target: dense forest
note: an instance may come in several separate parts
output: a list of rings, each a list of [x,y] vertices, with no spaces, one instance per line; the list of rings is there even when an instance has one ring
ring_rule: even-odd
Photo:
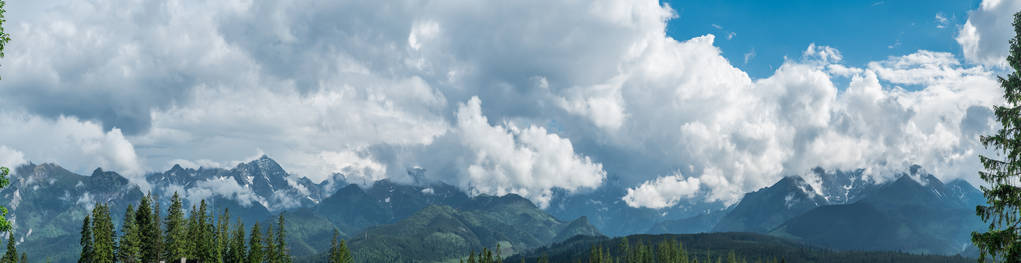
[[[115,262],[174,262],[184,258],[188,261],[230,263],[286,263],[293,262],[286,242],[285,217],[281,212],[276,222],[268,224],[263,228],[257,223],[253,224],[247,236],[244,223],[238,218],[233,224],[228,208],[216,216],[203,199],[197,208],[193,204],[186,217],[181,197],[175,192],[166,213],[166,217],[162,217],[159,205],[150,194],[141,199],[137,207],[128,205],[119,233],[115,229],[108,204],[96,204],[82,222],[80,245],[82,249],[78,262],[110,263]],[[336,263],[353,262],[353,258],[344,240],[338,241],[339,232],[335,230],[327,262]],[[18,253],[10,245],[7,253]],[[16,262],[7,260],[6,255],[0,263]]]
[[[765,235],[749,233],[705,233],[695,234],[634,235],[614,238],[587,236],[579,236],[558,244],[506,258],[506,262],[547,262],[634,263],[724,263],[823,262],[972,262],[976,260],[958,256],[921,255],[897,252],[838,251],[813,247],[784,239]],[[484,258],[481,260],[470,258],[466,262],[477,263],[502,262],[501,260]]]

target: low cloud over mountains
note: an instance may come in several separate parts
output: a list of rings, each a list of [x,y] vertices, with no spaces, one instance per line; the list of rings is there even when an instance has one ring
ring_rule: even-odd
[[[714,34],[679,40],[667,35],[667,20],[678,18],[677,8],[655,1],[504,2],[418,1],[226,1],[170,2],[107,0],[83,1],[10,2],[10,28],[14,37],[3,58],[0,121],[10,128],[0,129],[0,160],[11,162],[57,162],[78,173],[100,166],[114,168],[141,185],[146,171],[165,170],[178,163],[230,165],[267,152],[313,183],[328,182],[336,172],[345,174],[350,182],[411,181],[407,168],[426,168],[425,180],[446,182],[477,193],[517,193],[543,206],[558,188],[574,193],[598,188],[613,174],[633,191],[629,206],[661,207],[685,198],[733,204],[746,192],[770,185],[788,174],[805,174],[818,165],[828,169],[865,169],[867,175],[886,181],[893,172],[918,163],[945,181],[959,177],[976,183],[978,136],[993,129],[989,107],[1000,102],[996,63],[1000,25],[986,18],[1012,8],[1005,2],[985,0],[962,27],[958,40],[964,51],[964,59],[945,52],[920,50],[861,65],[847,65],[837,47],[809,43],[802,54],[793,54],[770,76],[756,80],[722,56]]]

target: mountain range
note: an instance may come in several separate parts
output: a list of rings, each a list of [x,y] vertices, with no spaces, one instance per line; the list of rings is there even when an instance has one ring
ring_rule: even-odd
[[[350,242],[351,250],[369,260],[449,260],[475,249],[500,247],[503,255],[523,253],[549,246],[576,236],[617,236],[650,233],[753,232],[824,248],[847,250],[888,250],[951,255],[971,250],[967,234],[983,226],[973,212],[975,206],[985,202],[981,192],[960,179],[945,184],[916,165],[893,180],[878,182],[861,170],[831,171],[816,169],[807,175],[786,177],[771,186],[747,194],[736,204],[689,202],[662,209],[632,208],[621,200],[626,188],[611,178],[603,187],[586,193],[570,194],[557,190],[548,208],[541,209],[520,196],[471,196],[455,186],[439,183],[402,184],[384,180],[367,185],[347,184],[338,173],[320,184],[288,173],[267,155],[231,168],[186,168],[176,165],[167,171],[147,174],[145,189],[114,172],[97,169],[90,175],[79,175],[54,164],[28,164],[16,168],[9,187],[0,190],[0,204],[9,208],[20,248],[34,260],[74,261],[78,250],[65,248],[77,245],[81,220],[94,203],[109,203],[117,225],[128,205],[137,203],[146,191],[160,197],[164,208],[174,191],[183,194],[186,208],[204,198],[217,212],[226,209],[249,225],[255,222],[270,223],[276,213],[285,213],[291,253],[298,259],[313,262],[323,256],[335,229]],[[424,173],[419,168],[408,173]]]

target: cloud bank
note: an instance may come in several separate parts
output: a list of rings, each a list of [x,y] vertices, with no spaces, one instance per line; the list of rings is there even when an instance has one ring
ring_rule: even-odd
[[[771,184],[785,175],[804,173],[817,166],[829,169],[866,168],[879,179],[916,162],[943,179],[964,178],[976,183],[978,136],[992,129],[990,106],[1000,102],[998,86],[988,66],[1001,64],[1007,36],[1002,35],[1002,15],[1019,8],[1008,2],[986,1],[972,13],[956,38],[964,50],[964,62],[945,52],[920,51],[862,65],[845,65],[838,49],[809,43],[801,57],[791,57],[768,78],[754,79],[722,56],[713,34],[678,40],[666,35],[666,22],[677,14],[670,6],[654,1],[514,1],[510,2],[444,1],[195,1],[60,0],[10,3],[13,40],[3,61],[0,95],[6,101],[0,119],[18,129],[0,129],[0,160],[59,163],[79,172],[98,166],[131,174],[164,169],[180,161],[192,166],[228,164],[264,151],[291,171],[319,183],[340,172],[349,181],[366,184],[384,178],[408,182],[407,167],[423,167],[429,178],[487,194],[517,193],[545,206],[554,188],[577,192],[599,187],[608,174],[619,175],[630,188],[624,200],[631,206],[666,207],[686,198],[733,203],[744,193]]]
[[[1008,40],[1014,37],[1014,29],[1012,24],[1014,20],[1013,14],[1021,9],[1021,2],[1008,0],[983,0],[977,10],[970,11],[966,22],[959,30],[956,40],[962,47],[964,56],[968,62],[990,66],[1007,67],[1006,60],[1009,45]]]

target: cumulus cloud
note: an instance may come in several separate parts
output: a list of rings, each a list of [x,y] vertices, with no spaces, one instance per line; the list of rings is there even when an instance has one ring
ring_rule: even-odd
[[[206,1],[198,3],[140,1],[53,1],[46,3],[28,3],[24,5],[46,5],[41,8],[24,8],[38,13],[18,17],[25,19],[8,21],[12,34],[18,36],[7,47],[4,63],[4,102],[53,118],[63,115],[75,116],[80,119],[95,120],[108,131],[115,127],[129,135],[143,133],[150,127],[150,110],[188,102],[187,91],[198,86],[238,85],[229,81],[234,73],[254,70],[254,63],[245,63],[246,57],[217,34],[216,14],[240,11],[239,1]],[[22,5],[12,3],[11,10],[21,10]]]
[[[1006,61],[1009,45],[1008,40],[1014,37],[1014,31],[1012,26],[1014,13],[1021,9],[1021,1],[983,0],[978,9],[969,12],[967,22],[959,29],[956,40],[962,48],[964,57],[968,62],[990,66],[1007,67]]]
[[[685,178],[684,176],[678,173],[673,175],[660,177],[654,180],[647,181],[636,187],[627,189],[627,194],[622,198],[629,206],[636,207],[661,208],[673,206],[684,197],[691,197],[700,189],[700,182],[698,178],[692,177]]]
[[[348,183],[358,183],[364,185],[369,185],[374,182],[386,178],[386,166],[374,160],[368,153],[351,151],[339,152],[325,151],[320,154],[320,158],[326,161],[330,166],[323,170],[341,173],[344,177],[344,181]]]
[[[14,173],[15,169],[12,169],[28,162],[24,159],[24,154],[19,151],[10,148],[4,145],[0,145],[0,166],[11,168],[10,172]]]
[[[0,111],[0,123],[4,123],[6,128],[0,130],[0,156],[12,163],[26,163],[24,161],[57,163],[72,171],[87,174],[97,167],[118,171],[132,181],[144,187],[143,168],[131,142],[125,138],[118,128],[105,132],[100,125],[91,121],[82,121],[74,117],[61,117],[53,119],[18,112]]]
[[[995,79],[986,68],[966,65],[947,53],[923,51],[856,66],[844,64],[838,49],[812,43],[799,58],[789,59],[768,78],[753,79],[722,56],[713,34],[678,40],[665,35],[667,20],[677,16],[670,6],[654,1],[512,1],[508,2],[414,1],[201,1],[194,3],[113,0],[65,1],[46,3],[10,2],[12,9],[25,7],[36,14],[14,16],[10,21],[16,37],[4,62],[2,97],[13,102],[1,118],[23,128],[0,130],[0,144],[23,154],[22,160],[57,162],[79,172],[98,166],[131,174],[177,162],[191,166],[227,164],[264,151],[298,175],[320,182],[339,173],[360,183],[405,176],[406,167],[421,166],[435,179],[487,194],[518,193],[544,206],[553,188],[579,191],[600,186],[607,172],[622,175],[624,185],[635,185],[629,198],[635,206],[674,205],[680,197],[735,203],[744,193],[817,166],[848,169],[867,168],[876,174],[917,163],[945,178],[974,176],[978,136],[990,130],[988,106],[999,102]],[[1012,1],[986,1],[972,13],[958,37],[969,63],[1000,64],[1006,42],[1002,13],[1018,9]],[[658,185],[682,184],[693,191],[676,191]],[[835,86],[835,78],[850,78],[849,86]],[[688,176],[656,177],[678,171]]]
[[[510,193],[518,194],[530,199],[542,208],[548,206],[554,187],[574,191],[584,188],[594,188],[600,185],[607,175],[601,164],[591,161],[589,157],[577,155],[570,141],[555,134],[551,134],[543,127],[532,126],[522,129],[509,122],[497,126],[490,125],[487,117],[482,114],[481,102],[476,96],[460,106],[457,113],[457,125],[459,134],[464,140],[465,145],[475,153],[474,160],[467,168],[468,182],[471,188],[480,193],[502,195]]]

